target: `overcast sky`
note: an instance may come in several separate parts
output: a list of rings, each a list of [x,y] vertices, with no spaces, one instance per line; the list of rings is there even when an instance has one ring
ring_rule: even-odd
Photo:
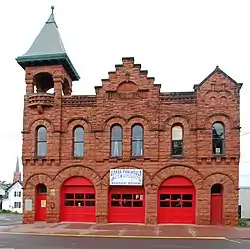
[[[80,81],[74,83],[73,94],[94,94],[94,85],[101,85],[101,78],[108,78],[108,72],[114,70],[115,64],[121,63],[121,57],[135,57],[135,63],[141,63],[143,69],[148,70],[150,76],[155,77],[155,83],[162,84],[162,91],[192,91],[193,85],[199,83],[218,66],[236,81],[244,84],[241,91],[241,134],[250,133],[250,120],[249,116],[250,100],[250,13],[250,0],[244,0],[196,0],[170,0],[128,0],[124,1],[114,0],[94,0],[88,1],[72,0],[68,1],[50,0],[35,1],[31,0],[9,0],[0,2],[0,55],[1,91],[0,104],[1,108],[0,137],[0,180],[12,181],[17,156],[21,157],[22,134],[23,97],[25,93],[24,71],[15,61],[16,57],[24,54],[31,45],[50,15],[50,6],[55,5],[55,18],[66,49],[70,58],[81,77]],[[250,134],[241,137],[241,154],[240,173],[246,176],[242,179],[242,184],[246,184],[247,175],[250,175]]]

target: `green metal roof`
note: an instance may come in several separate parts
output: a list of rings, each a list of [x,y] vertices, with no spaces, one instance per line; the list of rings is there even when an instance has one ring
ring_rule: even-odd
[[[80,78],[68,56],[64,47],[58,28],[57,24],[56,24],[53,11],[55,7],[51,6],[52,12],[49,18],[31,46],[29,50],[22,56],[16,58],[19,65],[25,69],[26,66],[31,66],[54,65],[63,65],[65,69],[68,73],[73,81],[79,80]]]

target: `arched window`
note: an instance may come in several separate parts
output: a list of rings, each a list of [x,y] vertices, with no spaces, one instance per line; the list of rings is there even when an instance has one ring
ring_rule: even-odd
[[[45,157],[47,153],[47,130],[44,126],[40,126],[37,128],[36,135],[36,156],[41,157]]]
[[[221,155],[225,153],[225,139],[224,141],[225,135],[224,126],[223,124],[219,122],[215,122],[212,127],[212,153],[215,155]]]
[[[47,193],[47,187],[43,184],[38,184],[37,187],[37,193],[39,194],[43,194]]]
[[[122,155],[122,127],[119,125],[115,125],[111,127],[111,156],[114,157],[121,157]]]
[[[132,156],[142,156],[144,154],[143,147],[143,127],[139,124],[132,126]]]
[[[84,155],[84,131],[83,127],[79,126],[78,126],[74,128],[74,157],[83,157]]]
[[[178,124],[179,125],[174,125],[172,128],[172,155],[174,156],[178,156],[183,154],[183,130],[182,126]]]
[[[223,186],[221,184],[217,183],[215,184],[211,187],[211,194],[222,194],[223,190]]]

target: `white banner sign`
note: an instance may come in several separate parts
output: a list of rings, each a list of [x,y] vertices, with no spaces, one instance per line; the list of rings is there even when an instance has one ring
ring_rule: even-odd
[[[110,185],[129,185],[134,186],[132,185],[141,186],[143,185],[143,170],[141,169],[110,169]]]

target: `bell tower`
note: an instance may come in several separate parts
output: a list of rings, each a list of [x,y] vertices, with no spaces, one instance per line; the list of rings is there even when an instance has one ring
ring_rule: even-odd
[[[54,5],[51,8],[51,13],[47,21],[28,51],[23,55],[16,58],[17,62],[26,72],[26,93],[27,95],[35,93],[54,93],[56,96],[61,95],[71,95],[72,89],[72,81],[78,81],[80,78],[68,56],[64,47],[54,16]]]
[[[24,181],[26,176],[26,166],[29,162],[45,165],[52,163],[58,165],[60,164],[61,142],[61,137],[60,132],[62,128],[62,104],[64,95],[71,95],[73,81],[78,81],[80,78],[65,50],[59,31],[58,26],[55,20],[54,8],[52,5],[50,15],[43,27],[31,46],[25,54],[16,58],[17,63],[25,70],[26,93],[24,97],[23,132],[23,145],[22,150],[23,172]],[[35,120],[43,120],[43,123],[38,124],[45,127],[46,133],[50,126],[44,124],[45,120],[49,120],[49,124],[53,124],[53,146],[49,147],[49,142],[46,154],[40,155],[38,145],[29,141],[36,141],[38,125],[31,133],[28,128]]]

